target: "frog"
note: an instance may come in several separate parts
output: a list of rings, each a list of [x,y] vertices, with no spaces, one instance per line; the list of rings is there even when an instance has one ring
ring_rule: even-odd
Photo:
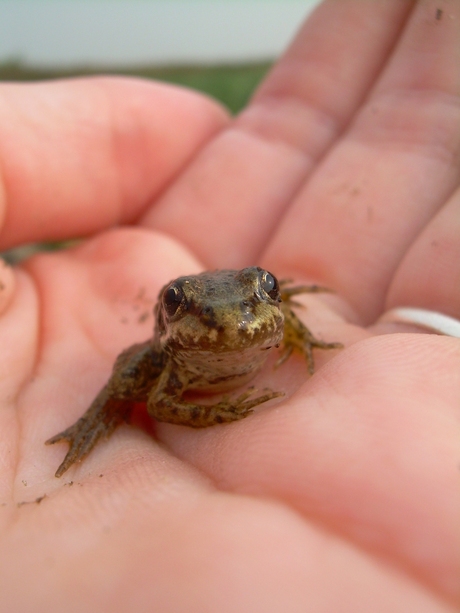
[[[335,349],[343,346],[337,342],[326,342],[315,337],[292,309],[301,306],[292,298],[298,294],[331,291],[319,285],[292,285],[290,280],[280,281],[269,271],[257,266],[252,266],[237,270],[219,270],[179,277],[163,286],[154,309],[154,330],[152,338],[123,350],[116,359],[110,376],[85,413],[74,424],[46,441],[49,446],[63,441],[69,444],[68,452],[54,475],[59,478],[74,464],[82,461],[101,439],[105,439],[121,424],[129,421],[135,403],[145,403],[149,415],[157,421],[200,428],[241,420],[251,414],[257,406],[284,395],[282,391],[266,389],[259,391],[251,387],[236,395],[228,394],[249,383],[264,365],[271,350],[281,348],[275,367],[281,366],[295,350],[304,356],[309,374],[314,374],[313,349]],[[202,396],[217,398],[214,402],[206,402]]]

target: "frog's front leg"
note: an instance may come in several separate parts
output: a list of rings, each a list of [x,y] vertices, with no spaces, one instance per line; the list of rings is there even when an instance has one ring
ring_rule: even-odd
[[[108,382],[96,397],[82,417],[70,427],[46,441],[48,445],[64,441],[70,443],[69,451],[55,473],[56,478],[62,476],[74,463],[79,462],[90,452],[100,439],[108,437],[118,425],[129,420],[132,411],[133,401],[145,401],[151,386],[155,383],[162,369],[161,355],[152,350],[150,341],[134,345],[120,354],[115,363],[112,374]]]
[[[327,288],[315,285],[308,286],[282,287],[288,282],[281,282],[281,296],[282,300],[281,307],[285,318],[282,354],[275,365],[278,366],[287,360],[295,349],[303,354],[307,362],[308,370],[310,374],[314,374],[314,361],[313,348],[328,349],[334,349],[344,347],[341,343],[335,342],[329,343],[316,338],[309,329],[305,326],[292,309],[293,306],[302,306],[292,300],[292,296],[304,293],[309,293],[330,292]]]
[[[274,392],[269,390],[263,395],[251,398],[256,389],[250,388],[239,396],[232,398],[226,395],[219,401],[213,404],[201,404],[185,400],[181,397],[186,388],[186,382],[180,381],[174,372],[174,367],[167,367],[161,376],[156,387],[151,391],[147,403],[148,412],[155,420],[198,428],[208,427],[217,424],[243,419],[250,414],[255,406],[284,395],[282,392]]]

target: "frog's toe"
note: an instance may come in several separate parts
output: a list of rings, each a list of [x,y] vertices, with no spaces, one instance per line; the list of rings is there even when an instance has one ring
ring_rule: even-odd
[[[253,412],[253,408],[245,408],[240,410],[236,410],[234,406],[226,410],[222,409],[215,412],[213,418],[213,423],[216,424],[228,423],[242,419],[246,417]]]
[[[89,453],[103,433],[102,428],[95,427],[86,420],[80,419],[74,424],[62,432],[47,440],[45,444],[49,445],[64,441],[69,443],[70,447],[63,461],[58,468],[55,474],[56,477],[60,477],[75,463],[80,461]]]
[[[341,349],[345,346],[342,343],[338,342],[325,342],[318,339],[315,339],[313,343],[312,344],[313,347],[316,347],[322,349]]]
[[[244,404],[247,399],[259,390],[253,386],[250,386],[246,391],[239,395],[236,399],[230,400],[235,406],[236,407],[242,404]]]
[[[68,452],[55,474],[56,478],[62,476],[74,463],[79,462],[90,452],[100,439],[108,437],[118,425],[128,420],[132,407],[129,402],[108,397],[105,388],[97,397],[85,414],[71,426],[62,432],[45,441],[49,445],[64,441],[69,443],[70,447]]]
[[[69,429],[66,430],[52,437],[45,441],[46,446],[47,445],[51,445],[62,441],[66,441],[69,442],[69,437],[68,430],[71,430]]]
[[[254,398],[250,398],[254,393],[258,391],[253,387],[248,389],[245,393],[241,394],[235,401],[235,411],[239,413],[243,413],[252,412],[253,407],[278,397],[284,396],[284,392],[275,392],[271,390],[266,390],[266,393],[260,396]]]

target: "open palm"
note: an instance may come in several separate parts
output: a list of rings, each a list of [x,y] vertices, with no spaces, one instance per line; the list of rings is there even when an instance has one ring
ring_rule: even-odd
[[[457,317],[460,312],[460,1],[326,1],[313,15],[242,114],[232,121],[216,103],[181,89],[128,79],[88,79],[33,85],[2,85],[0,91],[1,249],[36,240],[88,236],[84,242],[66,252],[38,256],[17,269],[1,268],[0,318],[0,611],[299,611],[415,611],[455,611],[460,601],[460,344],[453,338],[424,334],[378,321],[383,312],[397,305],[424,307]],[[200,431],[167,424],[152,424],[139,410],[132,425],[124,426],[60,479],[53,476],[66,451],[65,444],[47,448],[43,442],[78,419],[105,381],[118,351],[152,335],[152,305],[161,286],[175,276],[216,268],[236,268],[251,264],[264,266],[279,276],[333,287],[335,295],[308,297],[302,316],[321,339],[344,342],[345,350],[317,354],[317,373],[310,379],[299,357],[262,375],[272,388],[288,391],[286,398],[262,407],[247,420]]]

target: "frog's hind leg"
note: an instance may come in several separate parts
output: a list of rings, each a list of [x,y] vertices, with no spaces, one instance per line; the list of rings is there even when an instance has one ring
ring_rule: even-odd
[[[292,300],[292,296],[303,293],[311,293],[330,292],[331,290],[317,285],[305,286],[283,287],[287,282],[280,282],[281,288],[281,294],[282,302],[281,306],[285,319],[283,344],[282,353],[275,366],[278,366],[285,362],[290,356],[295,349],[303,354],[307,362],[308,370],[310,374],[314,374],[314,361],[313,348],[326,349],[334,349],[344,347],[341,343],[335,342],[329,343],[316,338],[310,330],[303,323],[291,308],[293,306],[303,306]]]
[[[122,400],[111,397],[106,385],[97,396],[84,415],[70,427],[46,441],[47,446],[64,441],[69,443],[70,447],[63,461],[56,471],[55,476],[60,477],[75,463],[81,461],[93,448],[101,438],[107,438],[115,429],[119,425],[129,419],[132,409],[132,403],[126,400]]]

